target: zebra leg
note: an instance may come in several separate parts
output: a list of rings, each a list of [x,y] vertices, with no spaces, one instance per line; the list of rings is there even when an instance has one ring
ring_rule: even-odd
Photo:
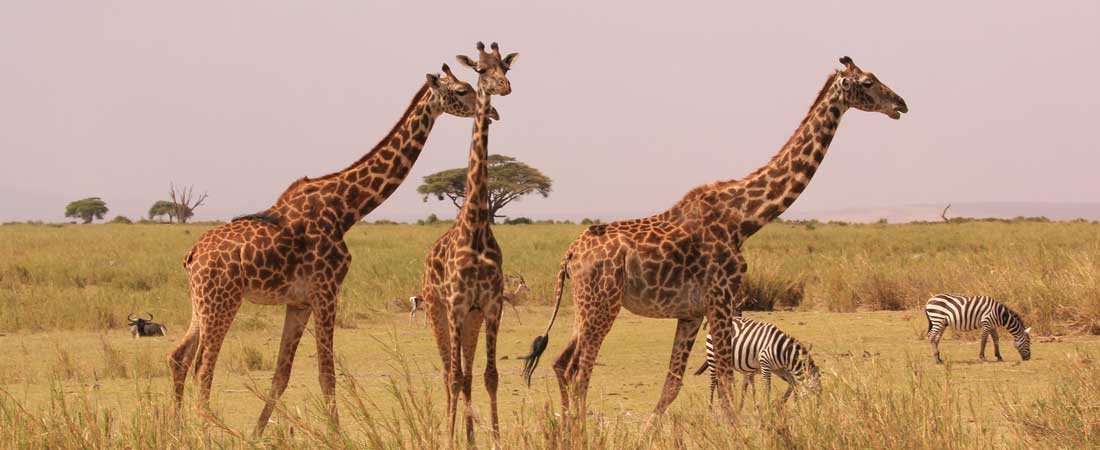
[[[987,361],[985,354],[989,333],[988,329],[983,323],[983,327],[981,335],[981,342],[979,356],[980,361]]]
[[[996,358],[999,363],[1003,361],[999,348],[999,338],[995,329],[990,330],[990,335],[992,339],[994,348],[994,353]]]
[[[756,403],[755,394],[754,374],[748,374],[743,378],[741,393],[741,397],[738,408],[739,413],[743,408],[749,385],[752,384],[753,386],[754,404]]]
[[[788,385],[788,387],[780,403],[780,404],[785,403],[794,391],[795,384],[795,380],[786,370],[781,372],[777,372],[780,378],[784,380]]]
[[[765,401],[766,402],[770,401],[771,373],[770,365],[766,360],[762,360],[760,365],[761,367],[760,369],[763,382],[764,383]]]
[[[936,364],[943,364],[943,361],[940,356],[940,352],[938,348],[938,345],[942,336],[943,329],[934,327],[929,331],[928,339],[932,347],[934,359]]]

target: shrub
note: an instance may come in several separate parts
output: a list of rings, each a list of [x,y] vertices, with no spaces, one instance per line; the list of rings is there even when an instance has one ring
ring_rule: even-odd
[[[757,272],[750,272],[742,286],[742,293],[744,300],[740,309],[751,311],[771,311],[775,309],[791,309],[799,306],[802,302],[805,292],[804,286],[801,282],[776,276],[762,276]]]
[[[515,218],[511,218],[504,221],[504,224],[510,225],[527,224],[531,224],[534,222],[530,218],[524,217],[517,217]],[[550,220],[551,224],[554,221]]]

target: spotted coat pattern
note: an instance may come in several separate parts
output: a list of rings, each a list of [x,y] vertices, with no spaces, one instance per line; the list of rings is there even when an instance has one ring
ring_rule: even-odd
[[[479,58],[476,62],[466,56],[458,56],[459,61],[478,72],[478,107],[472,135],[466,185],[466,199],[453,225],[431,247],[425,259],[422,281],[422,294],[427,315],[443,365],[448,403],[448,430],[452,446],[457,412],[458,397],[461,392],[466,407],[465,414],[467,443],[474,443],[474,427],[471,400],[473,363],[481,326],[484,321],[486,336],[486,363],[484,378],[490,401],[490,415],[494,443],[499,437],[497,396],[498,376],[496,365],[496,341],[503,309],[502,253],[490,227],[488,172],[487,166],[491,95],[509,95],[511,86],[506,74],[517,57],[515,53],[502,57],[497,44],[493,42],[491,51],[485,52],[483,43],[478,42]]]
[[[374,149],[345,169],[316,179],[306,177],[293,182],[269,209],[211,229],[200,236],[182,263],[189,274],[192,315],[189,329],[169,357],[177,409],[181,405],[186,377],[192,363],[200,386],[200,408],[208,408],[214,369],[224,338],[244,298],[264,305],[286,305],[286,315],[272,386],[257,425],[256,434],[263,432],[276,402],[287,386],[296,349],[311,314],[314,318],[320,384],[330,415],[336,419],[333,337],[337,297],[352,258],[343,236],[356,223],[392,194],[408,174],[421,151],[437,117],[444,113],[466,117],[473,116],[477,98],[472,86],[453,77],[430,74],[399,121]]]
[[[588,383],[601,345],[622,307],[644,317],[678,319],[678,323],[665,385],[651,419],[658,418],[679,393],[688,357],[704,318],[712,324],[719,380],[719,399],[724,411],[731,415],[729,382],[732,378],[731,319],[737,314],[739,289],[747,267],[741,249],[743,242],[788,208],[806,187],[822,161],[844,113],[850,108],[880,112],[895,119],[908,110],[904,101],[870,73],[862,71],[847,57],[841,59],[846,69],[831,74],[794,134],[769,163],[742,179],[716,182],[695,188],[670,209],[650,217],[590,226],[569,247],[562,261],[556,293],[559,305],[565,279],[571,277],[575,315],[573,333],[552,366],[559,383],[563,411],[569,411],[571,398],[577,401],[577,417],[583,417]],[[537,338],[525,372],[529,378],[548,339],[548,334]]]

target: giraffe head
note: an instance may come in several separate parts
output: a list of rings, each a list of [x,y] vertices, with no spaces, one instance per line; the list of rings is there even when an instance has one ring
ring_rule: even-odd
[[[455,76],[447,64],[442,64],[443,75],[431,74],[426,75],[428,85],[433,95],[432,101],[434,110],[461,117],[471,117],[475,115],[477,107],[477,97],[476,92],[470,84],[459,79]],[[490,111],[490,119],[499,120],[499,115],[493,107]]]
[[[492,42],[490,52],[485,52],[485,45],[481,42],[477,42],[477,47],[479,55],[477,61],[464,55],[457,55],[458,61],[476,71],[479,75],[478,88],[491,95],[505,96],[511,93],[511,86],[506,74],[518,58],[518,53],[512,53],[502,57],[497,42]]]
[[[848,106],[865,111],[882,113],[894,119],[899,119],[902,113],[907,113],[908,109],[904,100],[878,79],[873,73],[864,71],[854,64],[851,58],[845,56],[840,58],[840,62],[845,65],[845,69],[837,73],[837,84],[842,98]]]

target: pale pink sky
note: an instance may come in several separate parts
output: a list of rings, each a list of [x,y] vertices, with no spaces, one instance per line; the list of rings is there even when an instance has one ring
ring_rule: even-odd
[[[793,211],[955,201],[1099,202],[1097,123],[1100,118],[1100,2],[909,2],[901,6],[878,1],[811,2],[803,7],[758,4],[615,1],[386,2],[188,1],[41,1],[0,3],[0,220],[60,220],[67,201],[94,195],[107,199],[112,215],[142,216],[153,201],[166,197],[169,178],[211,193],[198,218],[225,218],[266,208],[293,179],[339,170],[371,148],[394,123],[427,74],[460,53],[472,53],[475,40],[500,41],[503,51],[522,53],[511,75],[513,95],[493,100],[504,118],[492,128],[491,152],[509,154],[540,168],[556,182],[550,199],[528,198],[504,210],[509,216],[618,218],[645,215],[666,208],[699,183],[741,176],[768,160],[795,128],[826,76],[846,54],[904,96],[912,112],[898,121],[855,110],[846,115],[825,163]],[[449,218],[455,212],[448,202],[422,203],[415,189],[422,175],[465,164],[471,121],[443,116],[408,181],[368,219],[414,219],[434,212]],[[458,75],[472,81],[475,74],[463,68]]]

